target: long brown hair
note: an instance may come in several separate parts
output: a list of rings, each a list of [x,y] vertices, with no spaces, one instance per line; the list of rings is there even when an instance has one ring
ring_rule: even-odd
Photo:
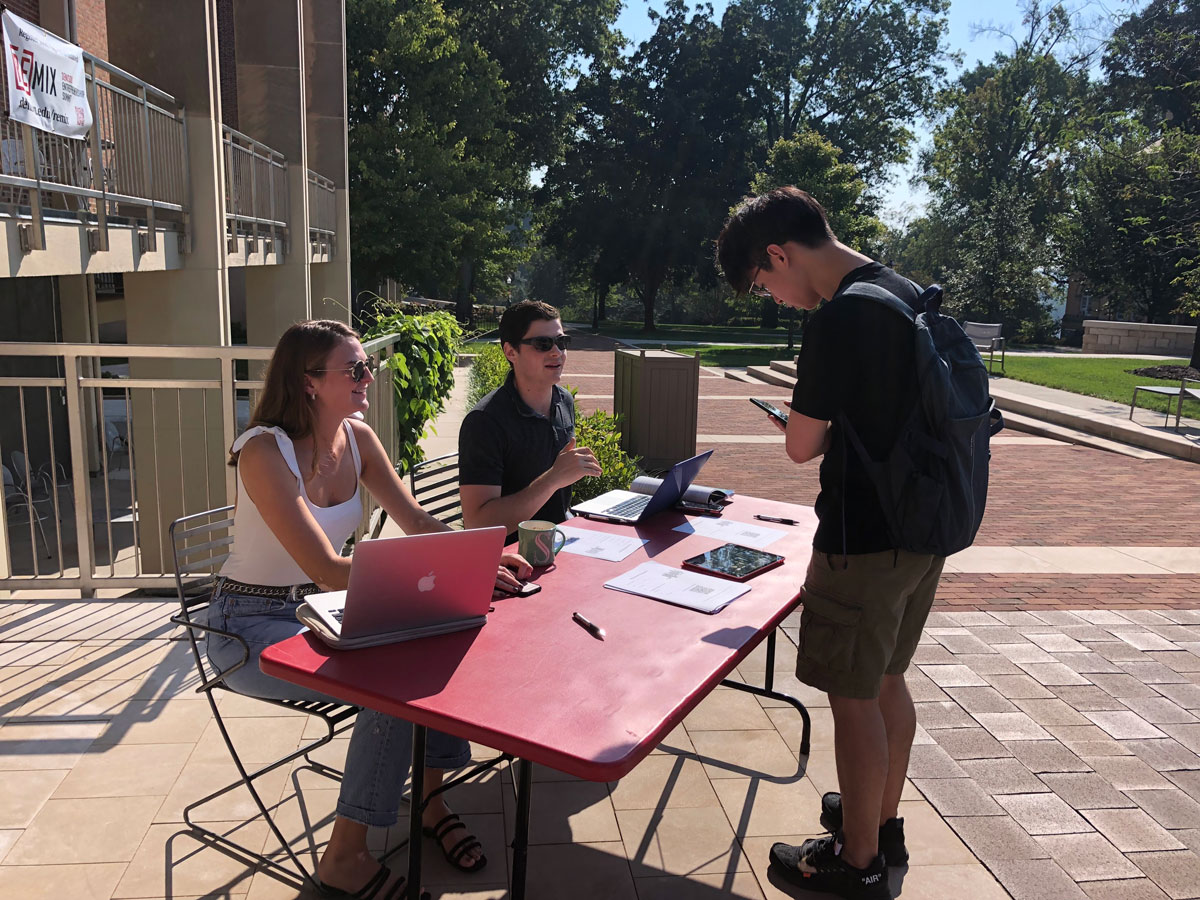
[[[280,426],[294,441],[312,434],[315,416],[311,401],[306,394],[304,376],[307,371],[321,368],[331,352],[342,341],[348,338],[359,339],[360,335],[346,324],[335,320],[309,320],[294,324],[285,331],[279,340],[267,367],[263,389],[248,426]],[[236,466],[238,454],[230,450],[229,466]]]

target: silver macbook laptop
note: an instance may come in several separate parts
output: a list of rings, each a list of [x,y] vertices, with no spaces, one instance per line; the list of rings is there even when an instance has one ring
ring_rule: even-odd
[[[505,528],[496,527],[360,541],[353,553],[347,590],[312,594],[304,600],[319,622],[302,619],[324,637],[326,631],[341,644],[367,645],[376,636],[397,640],[461,630],[485,623],[505,538]]]
[[[660,485],[652,495],[623,490],[613,490],[580,504],[571,507],[573,512],[592,518],[627,524],[633,524],[672,506],[678,502],[713,452],[709,450],[673,465],[663,477]]]

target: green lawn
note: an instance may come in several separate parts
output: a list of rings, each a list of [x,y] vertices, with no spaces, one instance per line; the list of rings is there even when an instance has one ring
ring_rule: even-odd
[[[790,351],[784,346],[768,346],[733,345],[735,346],[673,347],[669,349],[682,353],[699,356],[703,366],[731,367],[759,365],[766,365],[773,361],[793,358],[799,350],[798,346]]]
[[[660,324],[651,332],[644,332],[640,322],[618,322],[606,321],[601,323],[600,334],[605,336],[652,343],[656,341],[687,341],[700,343],[747,344],[762,344],[770,342],[786,344],[787,340],[786,324],[774,330],[766,330],[759,327],[740,327]],[[799,331],[797,327],[797,340]]]
[[[1129,370],[1158,365],[1187,365],[1187,359],[1157,359],[1042,357],[1007,356],[1004,372],[1009,378],[1108,400],[1115,403],[1128,404],[1137,385],[1159,384],[1179,388],[1179,381],[1164,381],[1131,374]],[[1162,412],[1166,409],[1168,398],[1140,393],[1137,406]],[[1184,403],[1183,415],[1200,419],[1200,403],[1190,400]]]

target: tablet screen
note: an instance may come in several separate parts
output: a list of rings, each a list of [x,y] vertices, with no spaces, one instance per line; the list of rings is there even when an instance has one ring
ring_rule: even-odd
[[[737,579],[744,579],[758,571],[771,566],[783,560],[783,556],[731,543],[722,546],[685,560],[685,564],[690,566]]]

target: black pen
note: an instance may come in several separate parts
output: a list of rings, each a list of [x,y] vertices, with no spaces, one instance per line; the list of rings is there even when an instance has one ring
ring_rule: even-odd
[[[573,620],[591,634],[595,638],[601,640],[605,640],[605,631],[577,612],[572,613]]]
[[[754,514],[754,518],[759,520],[793,526],[798,525],[798,521],[788,518],[777,517],[758,514]]]

